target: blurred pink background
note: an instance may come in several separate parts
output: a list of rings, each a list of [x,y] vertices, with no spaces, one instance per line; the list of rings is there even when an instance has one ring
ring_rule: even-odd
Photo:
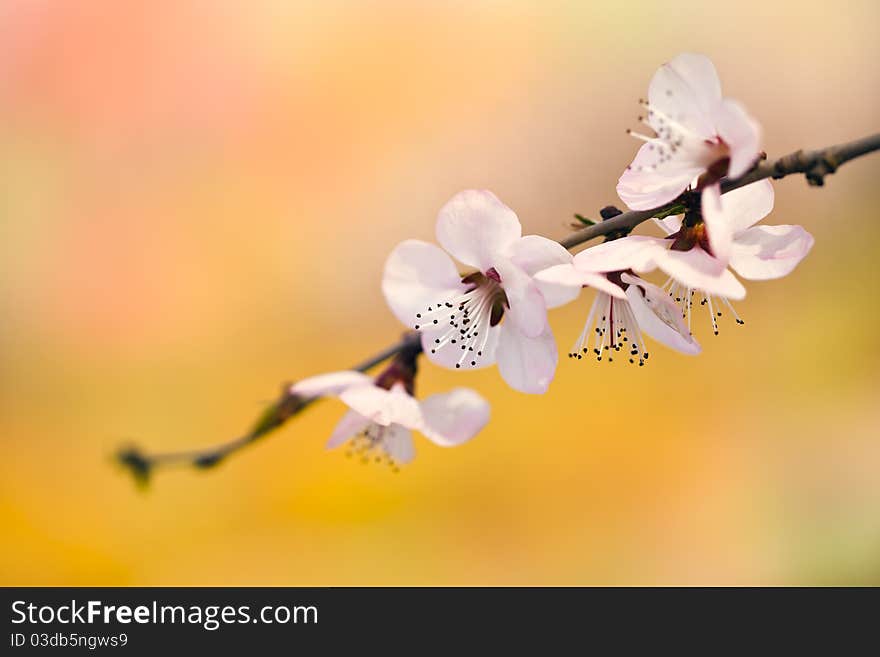
[[[436,210],[461,188],[489,188],[518,212],[526,231],[562,237],[575,211],[591,215],[616,199],[614,184],[638,145],[623,132],[636,124],[638,104],[656,67],[682,50],[713,57],[728,95],[742,100],[762,122],[770,155],[847,140],[877,131],[880,4],[873,2],[706,3],[450,2],[0,1],[0,319],[0,584],[880,584],[880,314],[876,301],[880,155],[849,163],[819,191],[796,179],[779,181],[772,223],[801,223],[817,237],[813,252],[790,278],[749,286],[749,297],[736,306],[747,325],[724,321],[716,339],[702,314],[694,318],[705,352],[694,360],[655,346],[647,368],[563,359],[548,396],[523,396],[506,388],[494,370],[456,375],[424,363],[418,384],[424,395],[456,385],[473,385],[493,402],[493,422],[472,443],[450,451],[420,441],[418,460],[399,474],[352,462],[322,446],[343,407],[328,401],[213,472],[162,472],[148,491],[138,491],[110,459],[116,446],[129,440],[153,449],[179,449],[226,440],[245,429],[283,381],[348,366],[395,339],[402,329],[385,307],[378,285],[385,256],[404,237],[432,238]],[[550,316],[562,354],[573,342],[588,308],[588,296]]]

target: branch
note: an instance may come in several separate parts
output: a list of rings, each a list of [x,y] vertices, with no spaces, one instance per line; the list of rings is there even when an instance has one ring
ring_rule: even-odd
[[[139,485],[147,484],[152,473],[158,466],[188,466],[204,469],[216,466],[230,455],[255,442],[264,436],[285,424],[289,419],[300,413],[318,399],[303,398],[290,392],[290,383],[284,383],[279,398],[265,409],[252,428],[245,434],[230,441],[199,450],[147,454],[134,446],[123,448],[116,456],[116,460],[130,471]],[[420,348],[419,334],[415,332],[408,332],[396,343],[351,368],[353,370],[365,372],[380,364],[408,347]]]
[[[772,162],[760,162],[740,178],[722,181],[722,194],[767,178],[780,179],[793,174],[805,174],[809,185],[823,186],[825,176],[835,172],[842,164],[880,149],[880,132],[867,137],[849,142],[812,151],[799,150],[779,158]],[[578,230],[559,241],[565,248],[570,249],[597,237],[620,232],[626,233],[645,221],[682,204],[682,199],[680,198],[660,207],[650,210],[625,212],[612,218]]]
[[[230,455],[251,444],[284,424],[313,403],[316,399],[305,399],[290,393],[290,384],[284,384],[280,397],[266,409],[249,432],[234,440],[201,450],[147,454],[134,447],[125,448],[117,454],[117,461],[128,469],[139,484],[146,484],[156,467],[176,465],[209,468],[217,465]],[[722,180],[721,186],[724,193],[767,178],[780,179],[790,175],[804,174],[810,185],[823,186],[825,176],[833,173],[844,163],[880,149],[880,133],[860,139],[812,151],[799,150],[770,162],[759,162],[749,171],[739,178]],[[668,215],[696,197],[696,192],[689,191],[673,201],[652,210],[620,212],[613,208],[605,208],[602,212],[603,220],[575,231],[558,242],[567,249],[571,249],[597,237],[627,234],[634,228],[652,217]],[[409,347],[417,348],[419,344],[419,333],[409,332],[401,340],[352,368],[359,371],[367,371]]]

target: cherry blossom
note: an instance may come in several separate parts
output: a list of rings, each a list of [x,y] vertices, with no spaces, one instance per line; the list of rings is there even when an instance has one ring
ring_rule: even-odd
[[[557,242],[535,235],[522,236],[521,224],[516,214],[489,191],[465,191],[456,195],[439,212],[436,227],[437,240],[443,248],[418,240],[408,240],[396,246],[386,262],[382,286],[387,302],[400,321],[421,332],[424,351],[431,361],[447,368],[481,368],[497,363],[501,376],[514,389],[529,393],[545,393],[554,375],[558,358],[555,341],[547,321],[546,310],[571,300],[576,293],[567,288],[557,290],[554,296],[545,298],[533,277],[538,271],[570,260],[570,254]],[[477,271],[461,275],[452,258]]]
[[[411,462],[416,455],[411,431],[418,431],[437,445],[447,447],[459,445],[471,439],[489,422],[490,405],[476,392],[466,388],[456,388],[449,392],[432,395],[420,401],[416,400],[409,391],[411,382],[396,376],[387,376],[388,370],[376,379],[357,371],[344,371],[319,375],[302,380],[292,386],[290,392],[307,399],[322,397],[337,397],[350,408],[338,423],[326,445],[329,450],[351,441],[351,455],[357,455],[364,461],[385,462],[396,470],[398,465]]]
[[[673,200],[702,177],[697,187],[701,189],[713,187],[723,176],[738,177],[745,173],[759,157],[760,127],[737,101],[721,97],[721,86],[715,67],[707,56],[684,52],[659,68],[650,82],[647,102],[643,102],[645,114],[639,119],[653,130],[654,136],[628,131],[631,135],[645,142],[630,165],[619,179],[617,190],[621,199],[633,210],[645,210],[659,207]],[[716,187],[713,196],[719,195]]]
[[[725,194],[715,219],[716,223],[725,225],[731,236],[729,255],[726,262],[714,256],[707,239],[705,222],[685,215],[676,215],[654,221],[666,233],[666,237],[630,236],[602,244],[590,250],[590,262],[583,266],[600,267],[607,263],[624,264],[636,272],[645,273],[658,268],[670,276],[663,287],[680,307],[691,328],[691,312],[695,298],[709,310],[714,333],[718,333],[717,319],[728,309],[739,324],[744,323],[729,301],[744,298],[746,290],[732,272],[747,280],[768,280],[788,275],[808,253],[814,244],[813,237],[799,225],[755,225],[772,211],[774,203],[774,191],[769,181],[763,180]]]
[[[560,288],[573,289],[576,295],[582,287],[590,286],[598,290],[582,330],[569,353],[569,357],[580,359],[591,354],[599,361],[607,357],[608,363],[620,356],[642,367],[649,356],[643,336],[643,332],[659,342],[682,353],[693,355],[700,352],[700,347],[684,324],[679,309],[670,300],[663,290],[629,272],[627,267],[601,253],[593,260],[593,250],[602,251],[603,244],[581,252],[567,263],[551,267],[538,273],[536,279],[543,290],[549,293]]]

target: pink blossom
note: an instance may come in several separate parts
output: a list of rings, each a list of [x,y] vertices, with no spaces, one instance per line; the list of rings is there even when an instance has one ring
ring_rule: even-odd
[[[747,280],[768,280],[782,277],[790,273],[809,252],[814,244],[813,237],[799,225],[755,225],[773,210],[774,196],[772,185],[766,179],[725,194],[714,218],[717,225],[723,225],[731,237],[727,262],[716,257],[706,239],[706,224],[700,221],[688,222],[685,215],[671,216],[654,222],[666,233],[666,237],[635,235],[604,243],[575,256],[573,264],[584,271],[595,271],[604,267],[625,267],[639,273],[660,269],[670,277],[663,287],[680,306],[689,326],[695,296],[710,311],[714,332],[718,332],[717,319],[725,309],[730,311],[739,323],[743,323],[729,301],[745,298],[746,290],[733,272]]]
[[[514,212],[489,191],[464,191],[452,198],[439,212],[436,228],[437,240],[443,248],[418,240],[407,240],[396,247],[386,262],[382,286],[385,297],[394,314],[406,325],[421,332],[424,351],[432,362],[451,369],[486,367],[496,363],[503,378],[514,389],[529,393],[545,393],[554,375],[558,358],[555,341],[547,320],[546,310],[572,299],[571,290],[561,290],[561,296],[546,299],[533,278],[537,271],[570,260],[570,254],[557,242],[535,235],[522,236],[520,221]],[[466,266],[477,269],[474,273],[462,276],[450,255]]]
[[[419,401],[409,394],[403,382],[395,380],[388,389],[376,384],[383,378],[375,380],[361,372],[343,371],[310,377],[293,385],[290,392],[304,398],[337,397],[350,408],[337,425],[327,443],[327,448],[335,448],[351,440],[353,450],[365,460],[372,456],[393,466],[411,462],[416,455],[411,432],[417,430],[437,445],[448,447],[459,445],[471,439],[488,423],[490,413],[489,404],[477,393],[467,388],[458,388],[446,393],[436,394]]]
[[[630,132],[635,137],[644,141],[634,160],[619,179],[617,190],[620,197],[632,210],[646,210],[659,207],[673,200],[702,176],[701,188],[712,186],[723,176],[737,177],[745,173],[759,157],[760,127],[737,101],[721,97],[721,86],[715,67],[707,57],[699,54],[683,53],[661,67],[651,80],[644,115],[640,120],[653,130],[654,136]]]
[[[604,244],[583,251],[568,263],[552,267],[538,273],[536,279],[543,289],[564,287],[579,292],[582,287],[590,286],[598,290],[582,330],[569,353],[569,357],[580,359],[587,355],[594,355],[599,362],[605,358],[610,362],[617,356],[643,366],[649,355],[643,336],[643,332],[659,342],[682,353],[692,355],[700,352],[700,347],[684,324],[679,310],[669,299],[667,294],[656,286],[626,271],[625,258],[615,261],[601,254],[594,263],[588,263],[590,253]]]

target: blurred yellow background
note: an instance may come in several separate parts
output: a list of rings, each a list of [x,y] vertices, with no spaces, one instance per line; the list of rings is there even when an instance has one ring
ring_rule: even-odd
[[[495,370],[457,374],[423,363],[419,385],[422,395],[463,384],[477,388],[493,402],[493,422],[470,444],[447,451],[419,438],[417,460],[397,475],[322,449],[343,406],[328,401],[214,471],[161,471],[149,490],[140,492],[110,458],[119,444],[132,441],[152,450],[194,447],[232,438],[248,426],[282,381],[349,366],[395,339],[402,329],[385,306],[378,286],[385,256],[404,237],[432,238],[436,210],[461,188],[489,188],[518,212],[526,232],[562,237],[574,211],[596,216],[599,206],[617,202],[614,183],[639,145],[623,133],[636,125],[637,103],[657,66],[683,50],[711,55],[729,96],[741,99],[762,122],[770,155],[847,140],[877,131],[880,5],[875,2],[737,2],[437,2],[3,1],[0,16],[0,584],[880,584],[880,314],[876,300],[880,155],[849,163],[819,191],[794,178],[779,182],[773,223],[801,223],[817,237],[814,251],[788,279],[750,285],[748,298],[737,305],[744,328],[726,318],[716,339],[702,313],[694,319],[705,353],[689,359],[655,345],[646,368],[563,359],[549,395],[528,397],[507,389]],[[587,312],[587,297],[550,315],[562,354],[568,351]]]

